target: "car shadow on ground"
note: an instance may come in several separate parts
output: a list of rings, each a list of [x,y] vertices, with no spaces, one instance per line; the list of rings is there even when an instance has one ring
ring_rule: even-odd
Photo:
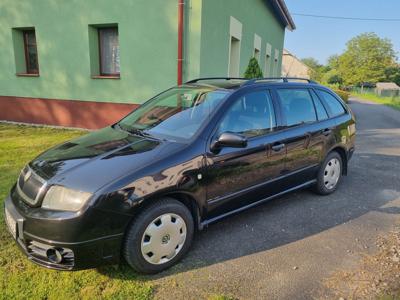
[[[123,262],[118,268],[112,267],[98,268],[99,272],[112,278],[144,280],[153,280],[237,258],[272,249],[301,240],[350,221],[370,212],[377,212],[393,214],[400,214],[400,207],[393,206],[383,207],[392,201],[400,198],[400,190],[395,181],[382,176],[371,181],[364,169],[365,165],[361,168],[352,163],[348,177],[344,177],[339,188],[334,194],[327,196],[314,195],[310,190],[298,191],[276,199],[211,225],[205,230],[198,233],[194,239],[190,252],[180,263],[168,270],[154,276],[139,276],[134,272]],[[368,162],[372,164],[376,161],[381,162],[380,170],[375,168],[374,172],[384,172],[385,168],[399,162],[399,156],[392,156],[368,154]],[[360,157],[355,156],[354,160],[364,160]]]

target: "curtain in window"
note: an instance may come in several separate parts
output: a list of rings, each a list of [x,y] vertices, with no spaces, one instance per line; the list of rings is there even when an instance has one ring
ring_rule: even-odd
[[[25,31],[24,33],[26,57],[26,64],[27,73],[38,73],[38,68],[37,49],[36,42],[35,31],[31,30],[32,31]]]
[[[100,38],[100,45],[101,75],[119,75],[120,71],[120,53],[118,35],[118,28],[99,28]]]

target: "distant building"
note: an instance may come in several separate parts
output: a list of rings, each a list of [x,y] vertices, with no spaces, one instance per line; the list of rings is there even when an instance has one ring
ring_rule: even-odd
[[[384,97],[392,97],[399,96],[400,94],[400,88],[396,83],[390,82],[378,82],[376,85],[375,91],[377,95]]]
[[[293,77],[310,78],[310,75],[311,69],[306,65],[299,59],[294,55],[287,50],[283,48],[282,63],[282,76],[287,77]]]
[[[257,58],[266,76],[280,76],[285,29],[293,30],[295,25],[283,0],[150,0],[122,0],[118,1],[100,0],[69,1],[63,0],[0,0],[0,120],[7,120],[77,127],[98,128],[113,123],[153,95],[176,84],[200,77],[225,76],[238,77],[243,75],[251,57]]]

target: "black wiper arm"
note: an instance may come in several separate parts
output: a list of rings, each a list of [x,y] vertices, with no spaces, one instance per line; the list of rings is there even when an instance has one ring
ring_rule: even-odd
[[[114,127],[132,134],[144,137],[148,137],[155,138],[151,134],[146,132],[143,130],[135,128],[130,128],[123,126],[122,126],[118,123],[117,122],[114,126]]]

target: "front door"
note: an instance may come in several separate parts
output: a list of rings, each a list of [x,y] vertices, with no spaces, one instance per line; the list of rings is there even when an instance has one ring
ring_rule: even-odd
[[[252,92],[238,98],[230,107],[222,118],[212,139],[217,138],[222,132],[232,132],[245,135],[248,139],[248,144],[246,148],[223,148],[217,153],[213,153],[208,148],[207,159],[208,164],[207,171],[207,193],[209,218],[228,212],[266,197],[274,191],[266,189],[266,183],[279,176],[283,170],[286,153],[285,145],[280,142],[283,136],[277,129],[274,106],[270,91],[265,89]]]

